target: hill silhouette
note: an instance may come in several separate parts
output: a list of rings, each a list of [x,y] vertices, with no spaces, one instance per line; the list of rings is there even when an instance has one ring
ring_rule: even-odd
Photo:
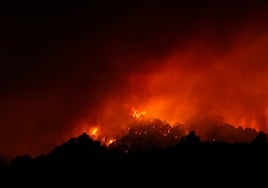
[[[232,143],[214,140],[201,140],[194,130],[186,133],[176,127],[172,128],[160,121],[155,120],[153,126],[149,124],[142,127],[137,126],[129,129],[127,133],[122,136],[117,138],[116,141],[108,146],[102,145],[101,142],[90,137],[87,133],[83,133],[79,136],[68,140],[57,147],[47,154],[43,154],[34,158],[26,154],[16,156],[10,165],[3,167],[1,170],[2,177],[12,183],[20,181],[30,183],[34,180],[41,182],[60,182],[67,185],[69,181],[79,182],[92,181],[100,185],[105,185],[105,180],[110,179],[122,183],[127,180],[131,182],[139,182],[144,181],[151,182],[167,181],[171,182],[177,180],[181,182],[185,181],[185,178],[196,178],[204,175],[211,178],[223,178],[225,173],[229,177],[240,175],[244,177],[260,173],[262,169],[266,169],[268,162],[268,146],[266,133],[262,132],[258,132],[253,140],[249,142],[236,142]]]

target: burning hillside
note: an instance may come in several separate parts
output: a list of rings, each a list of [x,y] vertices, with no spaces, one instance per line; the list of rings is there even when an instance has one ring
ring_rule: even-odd
[[[0,82],[1,86],[0,99],[0,153],[6,156],[13,156],[19,153],[27,153],[34,155],[47,152],[66,139],[85,132],[107,144],[114,143],[119,135],[129,134],[136,135],[145,139],[145,135],[160,131],[155,141],[160,146],[177,141],[177,136],[164,137],[178,133],[178,137],[192,130],[204,140],[225,140],[230,142],[251,140],[258,131],[268,132],[268,54],[268,27],[267,23],[268,3],[264,1],[222,1],[203,0],[205,1],[123,1],[95,2],[65,4],[66,8],[62,8],[62,4],[44,4],[40,6],[32,7],[24,3],[19,6],[13,4],[3,8],[2,24],[0,51]]]

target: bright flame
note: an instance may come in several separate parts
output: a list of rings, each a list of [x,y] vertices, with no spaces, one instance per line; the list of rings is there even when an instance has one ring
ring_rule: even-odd
[[[133,110],[131,116],[135,119],[139,120],[145,117],[146,113],[146,111]]]
[[[119,95],[112,93],[104,97],[96,113],[96,117],[90,117],[94,123],[98,122],[97,127],[101,128],[101,132],[94,128],[90,133],[93,135],[98,134],[98,136],[106,135],[112,138],[130,126],[135,125],[136,121],[141,121],[153,119],[159,119],[168,123],[172,126],[178,124],[186,130],[186,134],[193,128],[200,130],[199,132],[210,135],[219,134],[214,129],[214,122],[202,122],[202,119],[215,119],[221,123],[215,123],[221,125],[224,123],[230,124],[236,127],[251,128],[268,131],[268,82],[267,75],[268,65],[264,62],[268,62],[268,57],[265,50],[268,46],[268,35],[260,38],[249,45],[245,45],[242,43],[234,43],[232,50],[228,50],[223,53],[214,52],[213,50],[206,48],[206,44],[197,43],[195,47],[185,51],[175,50],[170,52],[162,58],[150,59],[144,61],[144,68],[139,71],[127,72],[125,76],[126,80],[125,85],[118,91]],[[194,118],[201,118],[200,123],[189,124]],[[225,136],[232,135],[227,127],[226,132]],[[105,139],[104,143],[109,144],[109,139]]]
[[[110,139],[108,143],[108,145],[113,143],[115,140],[114,139]]]
[[[96,128],[92,128],[91,133],[90,135],[95,136],[98,131],[98,128],[94,127]]]
[[[101,140],[102,144],[103,144],[107,146],[108,146],[116,141],[116,140],[111,138],[109,139],[108,140],[107,136],[105,136],[102,138],[102,142]]]

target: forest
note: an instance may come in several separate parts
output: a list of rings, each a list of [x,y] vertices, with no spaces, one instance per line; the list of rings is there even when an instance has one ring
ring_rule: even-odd
[[[187,133],[178,127],[172,127],[159,120],[154,120],[150,124],[136,125],[131,128],[123,135],[119,137],[112,143],[108,145],[104,145],[98,140],[93,138],[86,133],[83,133],[77,137],[71,138],[55,148],[50,152],[36,157],[32,157],[26,154],[22,155],[17,155],[10,164],[2,166],[1,173],[4,180],[8,180],[12,183],[20,181],[25,182],[30,182],[34,181],[45,182],[57,181],[63,183],[67,183],[71,181],[79,182],[90,181],[100,184],[106,185],[104,180],[111,179],[118,179],[118,181],[128,180],[137,182],[144,181],[162,182],[180,179],[180,181],[197,178],[202,176],[218,178],[227,173],[229,178],[239,175],[246,177],[261,172],[266,169],[268,164],[267,160],[268,154],[267,134],[264,132],[255,132],[255,136],[250,142],[242,141],[232,142],[217,140],[216,139],[208,140],[201,139],[194,130]],[[244,130],[233,127],[232,131],[237,131],[248,132],[248,129]]]

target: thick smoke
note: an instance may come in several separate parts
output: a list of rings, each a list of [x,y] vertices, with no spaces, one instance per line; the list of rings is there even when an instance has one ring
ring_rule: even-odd
[[[4,28],[1,32],[1,66],[0,75],[1,79],[0,110],[0,149],[2,153],[12,156],[22,153],[37,155],[49,151],[56,145],[70,137],[98,126],[100,133],[114,136],[127,127],[133,111],[146,111],[146,116],[163,120],[172,124],[185,122],[194,116],[215,118],[221,121],[237,126],[250,127],[267,131],[267,94],[268,80],[266,75],[268,70],[266,50],[268,46],[267,23],[267,5],[262,2],[242,1],[197,1],[176,3],[166,1],[125,3],[119,2],[109,3],[98,3],[67,5],[62,10],[62,5],[48,5],[36,6],[20,5],[20,8],[11,6],[7,8],[7,14],[1,17]]]

